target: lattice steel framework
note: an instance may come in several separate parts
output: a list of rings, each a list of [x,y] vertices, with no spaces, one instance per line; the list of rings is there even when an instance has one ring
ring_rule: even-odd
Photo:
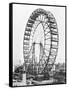
[[[51,12],[47,11],[44,10],[39,8],[40,9],[37,9],[33,12],[29,18],[25,29],[24,38],[24,43],[23,48],[24,58],[26,70],[28,73],[35,75],[35,74],[39,74],[39,73],[41,74],[45,72],[45,71],[49,71],[51,70],[53,66],[57,55],[58,47],[58,40],[59,42],[58,34],[58,30],[56,20]],[[37,43],[33,42],[33,37],[36,30],[36,29],[40,23],[42,24],[44,32],[44,46],[42,46],[41,42],[40,45],[42,52],[42,57],[39,61],[39,63],[36,63],[34,49],[35,51],[35,44]],[[32,58],[31,56],[32,54]]]

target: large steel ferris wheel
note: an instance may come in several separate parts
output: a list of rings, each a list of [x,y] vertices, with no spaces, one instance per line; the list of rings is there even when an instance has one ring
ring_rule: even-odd
[[[39,8],[40,9],[37,9],[33,12],[29,18],[25,29],[24,38],[24,43],[23,48],[24,58],[26,70],[27,72],[34,75],[35,73],[37,74],[41,74],[45,72],[46,70],[49,71],[51,70],[53,66],[57,55],[58,47],[58,30],[56,20],[51,12],[47,11],[44,10]],[[43,28],[43,32],[44,33],[42,36],[41,38],[41,33],[40,35],[41,32],[40,33],[36,34],[34,33],[37,31],[37,27],[41,24]],[[37,44],[39,48],[38,48],[40,52],[39,58],[36,58],[37,50],[36,51],[37,47],[36,49]],[[41,31],[41,27],[40,29],[39,27],[39,31]],[[37,59],[39,60],[37,63]],[[44,38],[42,39],[41,39],[42,37]]]

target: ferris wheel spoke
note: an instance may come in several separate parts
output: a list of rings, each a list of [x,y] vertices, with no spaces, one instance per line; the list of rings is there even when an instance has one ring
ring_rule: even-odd
[[[49,46],[51,45],[49,44],[44,44]]]
[[[50,38],[46,38],[45,40],[52,39]]]
[[[44,35],[46,35],[51,32],[49,31]]]
[[[49,52],[51,50],[49,50],[45,48],[45,50]]]
[[[48,29],[50,27],[47,25],[47,23],[45,23],[45,25],[43,25],[43,22],[42,25],[45,32],[46,29]],[[47,25],[47,26],[46,25]],[[46,27],[45,27],[46,26]]]
[[[48,57],[45,52],[44,50],[44,56],[42,57],[47,57],[48,59]]]

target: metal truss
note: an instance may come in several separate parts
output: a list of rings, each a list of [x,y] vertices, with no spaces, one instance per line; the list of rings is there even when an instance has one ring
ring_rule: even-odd
[[[36,9],[31,15],[28,20],[25,30],[23,44],[24,42],[23,47],[24,58],[26,71],[30,74],[36,75],[34,74],[41,74],[46,72],[44,71],[50,71],[52,68],[56,59],[58,48],[58,40],[59,42],[58,30],[56,20],[52,13],[48,11],[46,11],[42,9],[38,8],[40,9]],[[35,48],[35,44],[38,44],[34,42],[33,41],[34,34],[36,30],[36,29],[40,23],[42,24],[44,32],[44,46],[41,45],[41,43],[39,43],[42,51],[43,51],[42,53],[42,57],[39,61],[39,63],[36,63],[35,56],[35,51],[34,53]],[[29,56],[32,55],[31,57]]]

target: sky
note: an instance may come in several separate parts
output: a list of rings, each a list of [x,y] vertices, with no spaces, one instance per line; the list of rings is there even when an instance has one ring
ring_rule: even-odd
[[[57,62],[61,63],[65,62],[65,7],[59,7],[45,6],[40,6],[30,5],[26,5],[14,4],[13,7],[13,65],[22,64],[24,62],[23,53],[23,41],[25,29],[27,22],[31,14],[35,9],[40,8],[45,9],[43,10],[49,11],[53,14],[56,20],[58,28],[59,38],[59,42],[58,51],[55,63],[59,63]]]

